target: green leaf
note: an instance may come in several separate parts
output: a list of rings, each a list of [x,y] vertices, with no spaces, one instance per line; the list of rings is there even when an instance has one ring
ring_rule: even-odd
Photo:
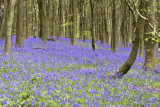
[[[148,38],[146,38],[145,41],[148,41]]]
[[[153,41],[155,41],[155,38],[152,38]]]

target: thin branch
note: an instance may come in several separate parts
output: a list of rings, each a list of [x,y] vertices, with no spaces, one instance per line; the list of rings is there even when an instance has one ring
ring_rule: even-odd
[[[159,33],[155,30],[155,26],[154,28],[153,25],[149,22],[148,18],[144,17],[137,9],[137,7],[136,10],[136,11],[141,18],[147,21],[147,22],[150,27],[154,32],[154,33],[158,35],[158,37],[160,37]],[[133,9],[127,1],[128,0],[125,0],[127,4],[132,11],[134,11]],[[133,0],[132,1],[133,3],[135,7],[136,7],[134,2]],[[135,13],[136,12],[134,12],[134,13]]]

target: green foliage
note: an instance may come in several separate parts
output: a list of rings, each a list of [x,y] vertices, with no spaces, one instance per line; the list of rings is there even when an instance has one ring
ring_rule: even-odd
[[[156,1],[154,1],[152,5],[155,7],[159,6],[158,5],[158,2]]]
[[[148,38],[146,38],[145,41],[148,41]]]
[[[150,12],[151,11],[149,7],[147,7],[147,11]]]

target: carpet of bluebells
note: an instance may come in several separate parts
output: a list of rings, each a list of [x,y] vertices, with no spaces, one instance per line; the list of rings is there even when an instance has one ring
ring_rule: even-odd
[[[137,57],[136,61],[129,72],[121,79],[112,80],[103,77],[115,73],[127,59],[131,51],[131,47],[124,48],[121,45],[116,53],[112,53],[109,45],[105,44],[101,45],[100,41],[97,41],[97,45],[98,47],[97,51],[93,51],[91,44],[91,40],[87,40],[84,42],[81,40],[77,40],[77,46],[70,45],[71,40],[68,38],[61,38],[58,40],[55,36],[56,42],[52,41],[47,41],[46,45],[41,44],[41,38],[27,38],[22,49],[15,48],[16,37],[13,35],[12,42],[12,46],[10,55],[6,57],[3,52],[5,43],[4,41],[0,40],[0,107],[4,106],[15,107],[19,106],[26,107],[93,107],[124,107],[128,106],[135,107],[143,106],[148,107],[160,107],[160,74],[153,74],[145,72],[142,68],[144,61],[144,57],[142,58]],[[157,57],[160,58],[160,53],[157,53]],[[160,70],[160,66],[158,64],[158,70]]]

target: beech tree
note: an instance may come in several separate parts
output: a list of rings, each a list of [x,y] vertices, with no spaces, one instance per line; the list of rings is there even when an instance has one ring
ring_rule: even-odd
[[[0,3],[0,28],[1,30],[2,20],[3,22],[4,10],[4,0],[1,0]]]
[[[0,27],[1,27],[0,32],[0,39],[4,40],[4,39],[6,36],[6,29],[7,25],[8,13],[9,9],[8,8],[8,4],[5,0],[6,3],[4,3],[5,6],[3,7],[7,7],[3,13],[0,14],[3,14],[4,13],[3,19],[2,23]]]
[[[13,12],[14,14],[14,8],[16,0],[9,0],[7,1],[8,5],[7,7],[8,11],[8,17],[6,23],[7,21],[6,25],[7,23],[6,28],[6,35],[5,46],[4,51],[5,49],[5,54],[8,55],[10,54],[11,42],[11,37],[12,33],[11,35],[12,31],[12,25],[14,16]]]
[[[146,24],[145,28],[147,32],[145,32],[145,41],[146,39],[145,48],[145,56],[144,69],[147,71],[157,70],[156,53],[156,41],[155,43],[156,37],[155,38],[156,34],[155,31],[153,31],[149,24]],[[153,4],[153,2],[156,0],[148,0],[150,1],[145,1],[146,5],[145,3],[145,9],[149,9],[151,10],[149,11],[150,10],[147,11],[147,15],[146,16],[151,25],[153,25],[154,28],[155,26],[155,13],[154,11],[156,7]]]
[[[38,0],[39,13],[40,25],[40,34],[39,35],[42,41],[42,43],[46,43],[47,39],[47,25],[46,27],[47,19],[46,6],[46,1],[42,0]]]
[[[141,24],[143,24],[141,20],[144,20],[139,16],[138,15],[137,24],[136,21],[133,23],[136,23],[135,38],[135,41],[132,47],[132,50],[130,54],[128,59],[127,60],[119,69],[119,70],[112,75],[107,76],[109,77],[114,78],[120,78],[124,76],[130,69],[133,64],[134,63],[138,53],[139,46],[140,36],[143,28],[141,28]],[[143,9],[145,5],[144,6],[145,0],[140,0],[139,9],[139,10]],[[128,3],[129,8],[131,8],[134,16],[134,20],[136,18],[135,13],[133,9],[133,7],[132,9]],[[126,2],[127,4],[127,1]]]
[[[72,18],[72,31],[71,44],[74,45],[76,44],[76,40],[77,39],[76,35],[77,37],[76,32],[76,13],[77,11],[76,10],[77,0],[71,0],[72,2],[72,15],[73,13]]]
[[[18,0],[18,1],[17,5],[18,3],[17,11],[17,21],[16,34],[16,42],[15,46],[19,48],[21,48],[23,45],[23,39],[24,35],[23,30],[23,20],[24,22],[23,17],[23,12],[24,4],[24,0]]]
[[[94,11],[95,1],[94,0],[90,0],[91,14],[91,29],[90,27],[91,31],[92,42],[92,46],[93,50],[97,50],[96,42],[95,35],[95,28],[94,19],[95,15],[94,17]]]

